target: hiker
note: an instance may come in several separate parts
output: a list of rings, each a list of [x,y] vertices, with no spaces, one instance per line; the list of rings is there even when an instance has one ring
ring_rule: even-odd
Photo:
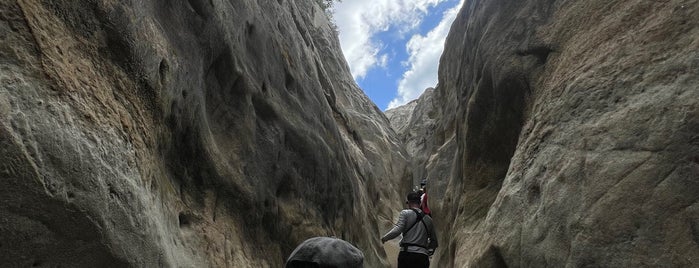
[[[420,192],[422,192],[421,196],[420,197],[421,200],[420,207],[423,212],[431,217],[432,217],[431,211],[428,205],[428,199],[426,183],[427,185],[427,180],[426,178],[422,180],[420,184],[421,186]]]
[[[438,246],[437,235],[435,231],[431,217],[424,214],[420,208],[420,195],[416,192],[412,192],[407,195],[407,203],[409,208],[401,211],[399,217],[398,221],[392,229],[381,238],[382,243],[392,239],[401,234],[403,236],[400,242],[400,252],[398,258],[398,268],[422,267],[429,267],[429,258]]]

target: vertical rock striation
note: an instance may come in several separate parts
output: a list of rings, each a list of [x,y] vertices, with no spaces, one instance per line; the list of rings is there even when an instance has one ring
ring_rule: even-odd
[[[451,29],[439,68],[439,86],[432,94],[436,122],[428,157],[450,165],[450,178],[443,202],[443,214],[435,220],[441,224],[442,245],[436,258],[439,267],[639,267],[658,266],[689,267],[699,262],[699,240],[697,234],[699,220],[699,62],[699,1],[563,1],[543,0],[521,1],[489,1],[467,0]],[[454,136],[454,153],[436,150],[448,145],[451,140]]]
[[[406,167],[406,156],[387,120],[353,82],[339,48],[338,40],[323,11],[315,1],[204,1],[79,1],[1,0],[0,5],[0,201],[0,263],[15,266],[120,267],[279,267],[297,244],[312,236],[336,236],[352,243],[364,252],[369,268],[388,264],[378,239],[379,229],[392,218],[390,209],[400,206],[396,193]]]
[[[437,214],[441,214],[441,202],[445,193],[452,164],[452,157],[444,157],[454,155],[456,146],[453,134],[445,137],[445,132],[437,130],[440,119],[437,113],[441,111],[438,108],[440,104],[434,97],[435,88],[427,88],[420,98],[405,105],[386,111],[386,115],[390,121],[393,128],[401,140],[410,158],[411,163],[409,171],[411,175],[413,188],[419,184],[424,177],[428,179],[428,190],[430,198],[429,207]]]

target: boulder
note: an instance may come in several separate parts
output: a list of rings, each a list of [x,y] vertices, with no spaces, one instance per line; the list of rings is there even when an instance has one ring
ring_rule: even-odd
[[[340,239],[329,237],[314,237],[306,240],[297,247],[291,254],[287,260],[284,268],[319,267],[348,268],[363,268],[364,255],[361,251],[348,242]]]

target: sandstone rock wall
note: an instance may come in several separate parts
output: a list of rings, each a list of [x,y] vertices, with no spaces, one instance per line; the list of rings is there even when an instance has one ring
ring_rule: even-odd
[[[441,205],[450,175],[456,146],[453,132],[446,137],[444,132],[438,131],[438,125],[440,118],[438,114],[440,105],[434,97],[434,88],[428,88],[419,98],[405,105],[386,111],[386,115],[396,133],[400,138],[406,150],[410,156],[411,165],[409,170],[412,180],[412,187],[417,187],[424,177],[428,180],[427,187],[429,195],[429,207],[434,210],[433,215],[441,214]]]
[[[386,119],[354,84],[340,51],[338,42],[323,10],[313,1],[280,0],[276,1],[77,1],[1,0],[0,5],[0,195],[0,263],[15,266],[118,267],[279,267],[296,245],[311,236],[336,236],[352,243],[364,252],[368,267],[386,266],[385,254],[377,239],[380,229],[392,220],[393,208],[400,206],[396,192],[404,175],[407,158]]]
[[[435,220],[441,225],[442,245],[435,259],[440,267],[690,267],[699,262],[699,142],[699,2],[678,0],[664,1],[563,1],[543,0],[521,1],[490,1],[470,0],[465,3],[449,34],[439,68],[439,86],[434,93],[437,124],[433,141],[436,147],[446,144],[451,136],[455,136],[455,154],[430,156],[443,159],[453,158],[453,168],[443,202],[445,215]]]

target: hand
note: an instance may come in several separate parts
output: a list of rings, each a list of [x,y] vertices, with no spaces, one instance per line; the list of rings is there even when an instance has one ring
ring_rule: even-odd
[[[428,249],[428,254],[430,258],[433,256],[435,250],[433,249]]]

